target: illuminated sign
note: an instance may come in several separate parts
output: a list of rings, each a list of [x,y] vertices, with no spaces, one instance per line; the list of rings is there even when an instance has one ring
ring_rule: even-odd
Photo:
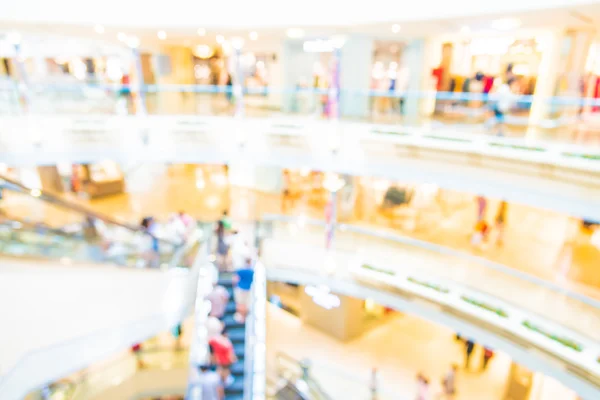
[[[312,298],[313,302],[323,308],[330,310],[334,308],[338,308],[341,304],[340,298],[337,296],[331,293],[329,288],[325,286],[321,286],[317,287],[313,286],[305,286],[305,293]]]

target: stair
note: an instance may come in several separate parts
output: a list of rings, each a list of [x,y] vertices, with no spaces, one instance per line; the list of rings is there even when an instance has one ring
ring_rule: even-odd
[[[243,399],[244,378],[245,338],[245,324],[241,323],[235,321],[234,316],[236,309],[235,302],[233,296],[233,283],[232,279],[233,275],[230,273],[221,273],[220,279],[218,284],[226,288],[230,294],[230,299],[224,316],[222,320],[232,342],[238,361],[231,368],[231,373],[235,380],[231,386],[225,388],[225,400],[239,400]]]

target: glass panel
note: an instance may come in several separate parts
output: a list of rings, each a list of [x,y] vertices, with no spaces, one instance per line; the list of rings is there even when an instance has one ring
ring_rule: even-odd
[[[174,265],[191,266],[191,261],[197,252],[199,244],[184,247],[183,238],[176,239],[170,232],[167,226],[151,225],[148,231],[139,226],[118,221],[90,210],[74,202],[65,201],[62,197],[36,189],[30,190],[6,177],[3,192],[3,212],[0,216],[0,252],[5,255],[24,257],[43,257],[60,259],[64,262],[78,261],[109,262],[121,265],[142,267],[147,266],[153,267]]]
[[[332,243],[334,252],[327,255],[324,247],[325,232],[323,223],[303,219],[296,222],[274,221],[271,226],[264,229],[266,233],[270,230],[278,246],[271,246],[263,254],[263,261],[266,266],[273,265],[280,267],[301,268],[324,271],[328,268],[334,268],[336,274],[348,276],[355,265],[369,265],[383,270],[396,271],[400,274],[412,276],[414,281],[421,283],[426,281],[428,287],[448,286],[457,285],[498,299],[519,309],[524,309],[568,328],[581,335],[570,339],[575,342],[582,340],[600,341],[600,309],[598,300],[564,289],[550,282],[524,274],[507,267],[441,247],[396,235],[365,229],[350,225],[339,225]]]

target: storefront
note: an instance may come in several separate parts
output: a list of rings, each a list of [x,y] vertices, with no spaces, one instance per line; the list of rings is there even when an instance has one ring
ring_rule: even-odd
[[[510,77],[517,79],[515,95],[534,95],[543,54],[548,48],[542,37],[524,33],[520,35],[508,35],[460,37],[443,40],[437,51],[437,59],[431,72],[431,89],[444,93],[439,95],[435,105],[435,111],[442,114],[447,118],[486,118],[485,96],[492,93]],[[516,105],[516,113],[527,113],[532,102],[521,102]]]
[[[359,299],[332,292],[328,287],[309,285],[305,286],[281,282],[267,282],[267,296],[271,303],[299,317],[302,321],[341,341],[347,341],[353,339],[386,322],[393,316],[398,316],[397,312],[378,304],[372,299]]]

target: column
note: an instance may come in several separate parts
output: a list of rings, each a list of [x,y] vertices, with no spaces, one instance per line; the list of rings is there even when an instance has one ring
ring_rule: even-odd
[[[368,95],[370,90],[371,80],[371,74],[374,51],[374,40],[371,38],[357,35],[353,35],[346,38],[341,51],[341,56],[339,67],[341,93],[340,100],[340,113],[342,117],[356,117],[360,118],[369,116],[369,109],[370,99]]]
[[[284,42],[282,54],[282,81],[283,85],[282,102],[282,110],[285,112],[293,112],[298,111],[296,102],[297,97],[293,91],[302,84],[312,88],[313,84],[313,79],[314,67],[319,55],[318,53],[312,53],[304,52],[303,45],[303,40],[288,40]]]
[[[536,38],[542,47],[542,56],[539,68],[529,119],[529,127],[527,133],[527,137],[534,138],[538,132],[538,127],[542,121],[548,117],[552,110],[550,101],[556,92],[556,85],[561,72],[561,58],[562,36],[560,32],[551,32]]]
[[[401,63],[401,73],[408,75],[403,78],[407,80],[406,90],[407,94],[404,99],[402,111],[405,123],[416,123],[421,113],[422,105],[424,99],[421,96],[421,92],[426,88],[425,75],[429,73],[425,67],[425,39],[417,39],[408,43],[403,52]]]

